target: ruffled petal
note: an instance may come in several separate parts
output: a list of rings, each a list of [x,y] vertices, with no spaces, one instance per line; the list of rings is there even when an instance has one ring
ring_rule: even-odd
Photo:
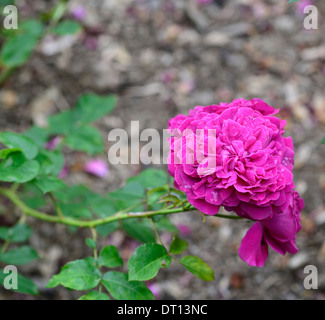
[[[255,222],[247,232],[241,243],[240,247],[238,252],[241,259],[249,265],[252,266],[262,267],[264,264],[268,256],[268,246],[264,240],[263,233],[263,225],[259,222]]]

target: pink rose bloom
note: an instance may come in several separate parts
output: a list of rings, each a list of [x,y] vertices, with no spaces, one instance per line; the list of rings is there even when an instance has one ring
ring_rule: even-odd
[[[170,152],[168,162],[169,172],[175,179],[175,186],[186,193],[190,203],[205,214],[212,215],[217,214],[221,205],[243,217],[254,220],[263,220],[278,212],[282,212],[288,205],[286,194],[294,188],[292,171],[294,160],[293,143],[291,137],[283,137],[285,122],[273,116],[278,112],[260,99],[254,99],[250,101],[240,99],[228,104],[224,103],[205,107],[199,106],[190,111],[189,116],[179,115],[169,121],[169,130],[172,134],[170,141]]]
[[[243,241],[240,251],[241,258],[249,264],[258,266],[263,265],[266,259],[269,245],[274,249],[282,254],[286,252],[295,253],[297,249],[294,243],[295,236],[300,228],[298,216],[303,206],[303,201],[295,191],[292,172],[294,161],[293,140],[289,137],[283,137],[286,120],[281,120],[274,116],[278,111],[259,99],[248,100],[238,99],[229,104],[225,103],[203,107],[198,106],[191,110],[188,116],[179,115],[169,121],[169,131],[172,135],[169,140],[170,152],[168,159],[169,172],[174,178],[175,187],[186,193],[188,201],[199,210],[208,215],[217,215],[220,207],[224,206],[226,210],[236,212],[238,216],[251,220],[257,221],[248,232]]]
[[[283,255],[287,252],[293,254],[299,251],[295,244],[296,233],[301,229],[300,218],[300,213],[304,206],[304,201],[299,196],[298,192],[294,191],[289,196],[289,206],[284,212],[273,215],[273,217],[264,221],[256,221],[247,232],[242,241],[239,251],[240,258],[248,264],[252,266],[263,266],[268,256],[268,246],[269,246],[279,253]]]

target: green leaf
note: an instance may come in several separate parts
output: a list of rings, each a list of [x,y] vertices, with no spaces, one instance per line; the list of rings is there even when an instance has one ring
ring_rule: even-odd
[[[121,266],[123,266],[123,261],[119,254],[119,253],[116,247],[112,245],[108,245],[110,246],[107,246],[102,249],[98,258],[98,262],[99,266],[104,266],[109,268],[113,268]]]
[[[23,202],[29,207],[33,209],[37,209],[43,207],[47,204],[46,198],[44,196],[42,192],[36,185],[31,182],[27,182],[29,183],[24,184],[20,192],[20,197]]]
[[[167,216],[159,216],[159,215],[153,217],[153,220],[158,230],[170,232],[175,234],[179,232],[179,230],[170,220]]]
[[[110,234],[115,231],[119,228],[119,224],[118,221],[114,221],[116,222],[109,223],[102,225],[98,226],[95,228],[97,233],[103,237],[107,237]]]
[[[299,0],[289,0],[288,4],[289,3],[293,3],[294,2],[301,1]]]
[[[32,229],[27,225],[18,223],[20,224],[17,224],[13,227],[9,228],[5,227],[0,227],[0,239],[4,240],[5,241],[9,240],[10,242],[19,243],[27,241],[30,237],[32,233]]]
[[[76,129],[69,134],[66,139],[66,144],[75,150],[83,151],[91,155],[100,153],[104,151],[104,147],[103,140],[101,134],[98,130],[93,127],[85,125]]]
[[[325,144],[325,137],[321,142],[321,144]]]
[[[44,26],[41,21],[35,19],[31,19],[20,23],[19,28],[20,33],[21,33],[33,36],[37,38],[38,38],[43,34],[44,30]]]
[[[125,232],[131,237],[141,242],[146,243],[152,243],[156,241],[156,240],[151,228],[146,225],[143,221],[134,221],[136,220],[129,221],[125,220],[122,222],[122,226]]]
[[[142,281],[146,281],[151,279],[155,277],[160,269],[163,265],[163,261],[168,257],[168,253],[162,245],[152,243],[150,244],[145,244],[137,248],[129,260],[128,264],[129,276],[129,280]]]
[[[5,145],[10,148],[16,148],[21,149],[21,150],[28,160],[34,159],[38,153],[38,148],[34,142],[30,139],[22,135],[10,132],[2,132],[0,135],[0,141]]]
[[[78,300],[110,300],[109,296],[107,294],[98,292],[99,291],[90,291],[85,295],[81,296]]]
[[[46,143],[48,139],[49,135],[48,129],[43,128],[35,126],[33,126],[23,133],[24,136],[32,140],[39,148],[43,148]]]
[[[165,260],[165,263],[163,265],[164,268],[168,268],[170,265],[172,261],[172,259],[169,255]]]
[[[116,207],[120,210],[126,209],[132,206],[139,204],[137,207],[133,207],[132,210],[135,211],[141,211],[143,210],[143,206],[141,202],[146,196],[145,191],[142,185],[137,182],[133,181],[132,182],[128,182],[124,187],[117,190],[108,194],[109,198],[115,203]]]
[[[16,4],[14,2],[14,0],[0,0],[0,7],[3,7],[8,5],[12,5]]]
[[[86,244],[89,245],[87,246],[93,249],[97,249],[96,248],[97,245],[95,240],[90,238],[87,238],[86,240]]]
[[[140,184],[146,189],[152,189],[164,186],[164,185],[168,184],[168,177],[166,172],[162,170],[149,168],[143,171],[138,175],[134,177],[128,179],[127,182],[134,182],[134,181]]]
[[[40,175],[52,175],[56,176],[60,173],[64,166],[64,159],[62,153],[58,151],[55,151],[41,150],[37,157],[34,159],[39,162],[40,166]]]
[[[74,120],[82,124],[87,124],[97,120],[113,110],[115,106],[116,102],[116,96],[112,95],[105,96],[101,96],[94,94],[85,94],[80,97],[74,110]]]
[[[75,290],[88,290],[92,289],[98,285],[100,281],[101,277],[101,272],[97,269],[93,263],[92,259],[87,259],[86,259],[70,262],[63,267],[60,273],[52,277],[52,278],[47,285],[48,288],[52,288],[61,285],[67,288]]]
[[[66,111],[64,111],[58,114],[53,115],[49,117],[48,121],[49,125],[49,133],[52,134],[62,134],[67,135],[74,129],[73,112],[70,110]]]
[[[49,192],[50,192],[61,189],[66,187],[66,184],[61,180],[55,177],[51,176],[43,176],[45,175],[35,178],[35,179],[33,182],[36,186],[40,188],[41,191],[45,194]]]
[[[34,179],[38,174],[40,169],[39,163],[34,160],[30,160],[32,161],[27,161],[22,164],[19,166],[9,166],[5,164],[1,163],[0,166],[0,181],[9,182],[11,182],[24,183]]]
[[[17,282],[17,289],[12,289],[12,291],[21,293],[26,294],[37,295],[38,293],[38,289],[36,285],[29,279],[23,276],[18,273]],[[6,278],[6,277],[11,276],[11,272],[7,274],[8,273],[4,273],[4,270],[0,270],[0,284],[2,285],[4,282]]]
[[[0,150],[0,160],[7,159],[10,154],[14,153],[21,152],[21,149],[17,148],[14,148],[10,149],[4,149]]]
[[[5,263],[15,265],[21,265],[29,263],[37,259],[38,258],[38,254],[37,253],[34,249],[29,246],[24,246],[8,251],[0,255],[0,260]]]
[[[136,281],[128,281],[128,275],[124,273],[113,271],[111,271],[104,274],[102,282],[105,287],[113,297],[114,299],[119,300],[154,300],[154,296],[150,290],[147,287],[145,283]]]
[[[162,205],[159,201],[159,199],[162,197],[167,195],[169,191],[169,186],[167,185],[164,186],[160,187],[147,191],[147,204],[149,208],[154,210],[158,210],[163,207],[163,203]]]
[[[67,186],[66,188],[59,190],[55,191],[54,194],[57,198],[63,202],[68,203],[84,204],[84,206],[87,202],[87,200],[89,193],[91,196],[91,191],[86,187],[82,185],[75,185],[71,186]]]
[[[165,202],[169,203],[167,202],[171,202],[173,203],[181,201],[177,197],[173,195],[168,195],[163,197],[162,197],[159,202],[161,203]]]
[[[184,256],[180,261],[181,264],[189,271],[194,275],[199,278],[205,281],[210,281],[214,280],[214,272],[204,261],[199,258],[195,256]]]
[[[99,196],[90,204],[93,212],[101,218],[104,218],[110,216],[114,214],[118,211],[118,209],[114,203],[109,199],[105,197]]]
[[[33,50],[36,47],[38,39],[34,35],[30,34],[19,34],[9,38],[3,46],[1,50],[0,58],[2,63],[8,68],[13,68],[18,67],[22,65],[27,61]]]
[[[9,228],[5,227],[0,227],[0,239],[5,240],[7,240],[9,238],[8,234]]]
[[[63,35],[74,34],[82,30],[82,26],[77,22],[72,20],[66,20],[59,23],[58,24],[53,30],[53,31],[55,34],[63,36]]]
[[[179,254],[186,250],[188,246],[188,243],[184,240],[177,237],[179,236],[175,235],[171,243],[170,248],[169,250],[171,254]]]

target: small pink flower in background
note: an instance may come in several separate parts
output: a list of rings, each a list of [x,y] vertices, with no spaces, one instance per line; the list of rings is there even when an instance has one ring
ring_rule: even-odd
[[[160,293],[160,289],[158,285],[150,282],[147,282],[146,284],[148,288],[153,294],[156,300],[159,300]]]
[[[178,224],[177,227],[180,232],[185,236],[186,236],[190,235],[192,231],[190,227],[188,225],[182,224]]]
[[[56,137],[55,137],[46,143],[45,148],[46,149],[51,151],[55,150],[55,149],[60,142],[62,141],[62,137],[58,136]]]
[[[169,69],[167,70],[163,73],[161,77],[161,81],[165,84],[169,84],[177,78],[177,74],[176,70],[172,69]]]
[[[87,36],[84,42],[85,46],[90,50],[93,51],[97,49],[98,45],[98,37],[94,36]]]
[[[297,3],[296,11],[297,15],[304,15],[304,8],[309,5],[313,5],[313,2],[310,0],[302,0]]]
[[[109,170],[106,162],[100,159],[92,159],[85,164],[84,168],[85,172],[96,176],[101,178],[105,178],[108,176],[109,172]]]
[[[72,15],[75,19],[80,21],[84,19],[86,15],[86,10],[83,6],[79,5],[80,6],[77,6],[73,8],[71,14],[72,12]]]
[[[68,175],[69,171],[69,167],[66,165],[65,164],[58,176],[58,178],[62,179],[66,177]]]

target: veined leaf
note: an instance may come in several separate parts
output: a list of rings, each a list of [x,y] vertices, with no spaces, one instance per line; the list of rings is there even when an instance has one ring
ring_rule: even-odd
[[[124,273],[113,271],[111,271],[106,273],[103,277],[102,283],[109,292],[113,297],[114,299],[119,300],[154,300],[154,296],[148,288],[145,283],[136,281],[128,281],[128,275]]]
[[[107,294],[98,292],[99,291],[90,291],[85,295],[81,296],[78,300],[110,300],[109,296]]]
[[[171,243],[170,248],[169,250],[171,254],[179,254],[183,252],[183,251],[187,249],[188,245],[186,241],[182,239],[181,239],[176,235],[175,235]]]
[[[38,153],[38,148],[34,142],[29,138],[19,134],[11,132],[2,132],[0,135],[0,141],[8,147],[13,148],[19,148],[28,160],[34,159]]]
[[[21,265],[29,263],[37,259],[38,258],[38,254],[37,253],[34,249],[29,246],[24,246],[17,248],[6,252],[0,255],[0,260],[5,263],[7,264],[16,265]]]
[[[153,243],[145,244],[137,248],[129,260],[128,264],[129,276],[129,280],[133,281],[146,281],[151,279],[155,277],[160,269],[163,265],[163,261],[168,257],[168,253],[165,248],[161,245]]]
[[[34,179],[38,174],[40,169],[39,163],[38,162],[34,160],[30,160],[25,162],[18,166],[12,166],[4,165],[2,162],[0,165],[0,181],[9,182],[11,182],[24,183]]]
[[[6,227],[0,227],[0,239],[4,240],[5,241],[9,240],[11,242],[18,243],[27,241],[30,237],[32,233],[32,229],[27,225],[25,224],[19,223],[14,226],[10,228]]]
[[[123,261],[119,254],[119,253],[116,247],[112,245],[108,245],[110,246],[107,246],[102,249],[98,258],[98,265],[100,266],[104,266],[110,268],[115,268],[121,266],[123,266]]]
[[[33,180],[33,182],[36,186],[40,188],[40,189],[44,194],[50,192],[64,188],[66,185],[63,181],[55,177],[51,176],[47,176],[43,175],[38,177]]]
[[[101,273],[96,267],[91,259],[86,259],[70,262],[63,267],[60,273],[52,277],[52,278],[47,285],[48,288],[52,288],[61,285],[67,288],[75,290],[88,290],[92,289],[98,285],[100,281],[101,277]]]
[[[197,257],[193,256],[184,256],[180,261],[181,264],[189,271],[194,275],[199,278],[205,281],[210,281],[214,280],[214,272],[204,261]]]

